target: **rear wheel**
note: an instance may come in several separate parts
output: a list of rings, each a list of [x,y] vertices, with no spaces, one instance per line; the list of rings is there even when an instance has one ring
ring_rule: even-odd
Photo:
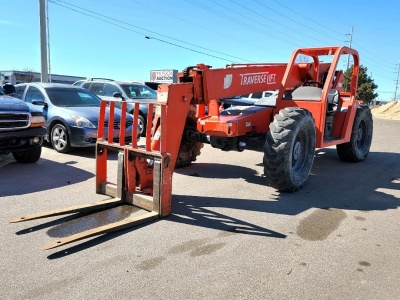
[[[27,150],[21,151],[17,151],[12,153],[13,156],[15,160],[21,163],[34,163],[38,161],[41,155],[42,149],[42,148],[40,145],[39,147],[35,147]]]
[[[373,122],[372,115],[370,109],[366,106],[361,106],[357,108],[350,140],[348,143],[340,144],[336,146],[338,156],[341,160],[351,162],[360,162],[366,159],[368,155],[372,140],[373,126]]]
[[[275,115],[274,120],[270,125],[270,130],[267,134],[264,149],[264,157],[263,161],[264,167],[264,173],[270,185],[282,192],[293,192],[297,190],[301,187],[308,177],[314,160],[316,139],[316,132],[313,117],[309,111],[295,107],[281,109],[279,114]]]
[[[180,146],[177,159],[175,168],[180,168],[188,166],[194,161],[195,161],[198,155],[200,155],[200,151],[204,144],[200,142],[191,141],[186,138],[188,131],[197,131],[197,119],[195,118],[196,110],[195,106],[191,105],[190,109],[188,113],[184,129]]]
[[[52,145],[53,148],[58,152],[62,153],[66,153],[70,151],[72,147],[71,147],[69,139],[68,132],[66,128],[63,124],[55,124],[52,128],[51,132],[50,141]]]

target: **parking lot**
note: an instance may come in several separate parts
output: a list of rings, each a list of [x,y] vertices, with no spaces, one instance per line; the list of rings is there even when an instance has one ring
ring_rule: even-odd
[[[11,155],[0,157],[0,193],[2,225],[0,255],[1,281],[0,294],[2,299],[396,299],[400,292],[398,281],[400,277],[400,121],[374,118],[374,135],[370,154],[365,162],[357,164],[340,162],[334,147],[317,150],[311,175],[302,189],[292,194],[282,194],[267,186],[263,177],[262,153],[257,146],[243,152],[223,152],[206,145],[195,163],[190,167],[178,170],[174,173],[172,215],[155,222],[78,242],[46,251],[41,249],[42,245],[58,238],[129,216],[133,211],[131,207],[122,207],[85,216],[66,216],[9,224],[7,220],[29,214],[102,200],[108,197],[95,193],[95,157],[93,148],[78,149],[68,154],[61,154],[46,146],[37,164],[17,164]],[[116,175],[117,157],[110,156],[109,168],[110,178]]]

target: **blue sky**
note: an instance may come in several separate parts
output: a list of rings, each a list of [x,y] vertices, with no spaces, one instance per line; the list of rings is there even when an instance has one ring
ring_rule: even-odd
[[[249,0],[120,0],[48,0],[50,59],[51,72],[55,74],[88,77],[112,78],[118,80],[150,80],[150,70],[170,69],[182,70],[201,62],[219,69],[232,62],[287,62],[293,50],[298,48],[349,44],[350,33],[353,26],[352,47],[359,52],[361,63],[368,68],[368,73],[378,86],[379,100],[389,101],[393,99],[400,60],[400,0],[382,1],[348,1]],[[1,0],[0,5],[0,20],[2,44],[0,48],[0,70],[40,71],[39,0]],[[400,84],[396,94],[400,97]]]

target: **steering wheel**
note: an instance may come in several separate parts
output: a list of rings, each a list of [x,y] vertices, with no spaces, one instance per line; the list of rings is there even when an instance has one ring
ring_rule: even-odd
[[[313,86],[315,85],[320,88],[323,88],[323,83],[316,81],[310,80],[308,81],[303,83],[302,86]]]

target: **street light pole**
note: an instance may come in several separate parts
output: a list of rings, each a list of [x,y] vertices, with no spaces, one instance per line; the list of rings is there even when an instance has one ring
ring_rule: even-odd
[[[49,82],[48,66],[47,45],[47,30],[46,9],[46,0],[39,0],[39,6],[40,28],[40,34],[41,56],[41,82]]]

